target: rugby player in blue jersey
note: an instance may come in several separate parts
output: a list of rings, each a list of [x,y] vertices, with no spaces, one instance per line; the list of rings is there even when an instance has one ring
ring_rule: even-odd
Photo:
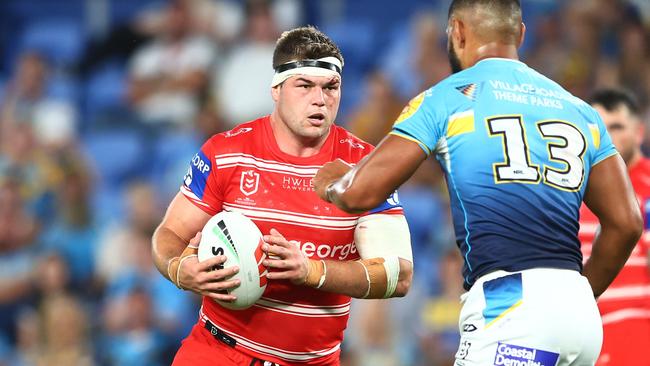
[[[599,114],[586,103],[518,60],[518,49],[524,40],[525,29],[519,0],[454,0],[450,6],[447,32],[449,56],[454,74],[412,99],[395,123],[392,131],[369,157],[351,169],[341,161],[329,162],[316,175],[314,182],[318,195],[345,210],[361,212],[377,205],[411,176],[418,166],[430,155],[435,156],[445,172],[458,246],[464,258],[463,278],[466,290],[460,319],[461,343],[456,356],[456,365],[594,365],[602,344],[602,326],[595,300],[609,285],[625,262],[641,233],[643,222],[623,161],[615,149]],[[600,219],[601,230],[593,245],[592,255],[583,267],[578,234],[579,209],[583,200]]]

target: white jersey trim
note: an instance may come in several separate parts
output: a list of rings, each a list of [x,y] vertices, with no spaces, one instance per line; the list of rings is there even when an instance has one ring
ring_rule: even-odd
[[[237,345],[260,354],[276,357],[291,362],[305,362],[326,356],[336,352],[340,349],[340,343],[331,348],[327,349],[305,352],[298,352],[281,349],[250,340],[224,328],[219,325],[216,326],[237,341]],[[208,318],[201,306],[200,315],[202,321],[210,320],[214,325],[218,324]]]
[[[282,223],[309,227],[333,230],[347,230],[354,229],[357,223],[357,219],[347,220],[330,220],[322,218],[310,218],[298,216],[288,212],[286,213],[280,213],[241,208],[235,207],[224,203],[223,206],[226,211],[238,212],[243,214],[253,220]]]
[[[264,171],[289,174],[305,177],[314,177],[320,166],[303,166],[286,164],[274,161],[263,160],[247,154],[236,154],[231,156],[215,155],[215,159],[218,169],[223,169],[237,166],[252,167]]]
[[[269,310],[297,316],[310,317],[328,317],[345,316],[349,314],[350,310],[350,302],[341,305],[325,306],[319,306],[290,303],[274,299],[263,297],[255,303],[255,306]]]
[[[650,319],[650,310],[646,309],[638,308],[631,308],[612,312],[602,316],[603,325],[614,323],[629,319]]]
[[[354,221],[356,223],[360,216],[321,216],[302,213],[269,208],[255,207],[240,205],[228,202],[224,202],[223,205],[234,208],[254,210],[254,211],[271,212],[281,214],[285,214],[295,216],[325,220],[331,221],[350,222],[350,223]]]
[[[650,297],[650,285],[639,285],[635,286],[633,285],[631,286],[625,286],[610,288],[605,291],[599,298],[599,301],[614,300],[626,299],[631,298]]]
[[[199,198],[193,192],[183,185],[182,185],[180,189],[180,192],[188,198],[194,202],[201,205],[206,207],[210,207],[209,205],[205,203]]]

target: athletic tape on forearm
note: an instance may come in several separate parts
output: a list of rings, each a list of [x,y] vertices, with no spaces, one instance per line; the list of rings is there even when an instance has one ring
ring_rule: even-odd
[[[371,258],[358,261],[365,267],[367,271],[368,285],[369,287],[364,298],[377,299],[384,298],[387,288],[387,273],[383,264],[386,261],[382,258]]]
[[[360,263],[364,266],[367,282],[368,280],[368,289],[364,297],[373,299],[388,298],[394,294],[398,282],[400,269],[399,258],[394,256],[387,258],[376,258],[366,259],[358,261]]]
[[[390,257],[386,258],[383,264],[387,275],[387,287],[383,298],[388,298],[392,296],[396,290],[399,278],[400,269],[400,265],[399,258],[395,256]]]

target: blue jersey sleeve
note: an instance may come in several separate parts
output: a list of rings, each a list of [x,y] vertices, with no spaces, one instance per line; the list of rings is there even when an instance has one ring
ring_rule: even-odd
[[[402,112],[396,121],[390,134],[402,137],[415,142],[429,155],[434,151],[444,129],[444,125],[446,122],[446,109],[439,94],[435,93],[435,87],[420,94],[411,100]]]
[[[369,211],[368,210],[368,214],[373,214],[385,212],[389,210],[396,209],[400,209],[403,207],[399,201],[398,192],[396,191],[392,194],[383,202],[377,207]]]
[[[595,151],[592,161],[592,166],[597,164],[607,158],[618,153],[610,137],[606,127],[599,114],[594,110],[594,123],[590,124],[590,128]]]

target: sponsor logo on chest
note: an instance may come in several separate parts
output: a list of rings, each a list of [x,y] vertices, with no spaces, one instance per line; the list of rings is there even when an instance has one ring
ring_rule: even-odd
[[[282,188],[287,190],[302,191],[314,191],[313,178],[301,177],[292,176],[286,175],[282,175]]]

